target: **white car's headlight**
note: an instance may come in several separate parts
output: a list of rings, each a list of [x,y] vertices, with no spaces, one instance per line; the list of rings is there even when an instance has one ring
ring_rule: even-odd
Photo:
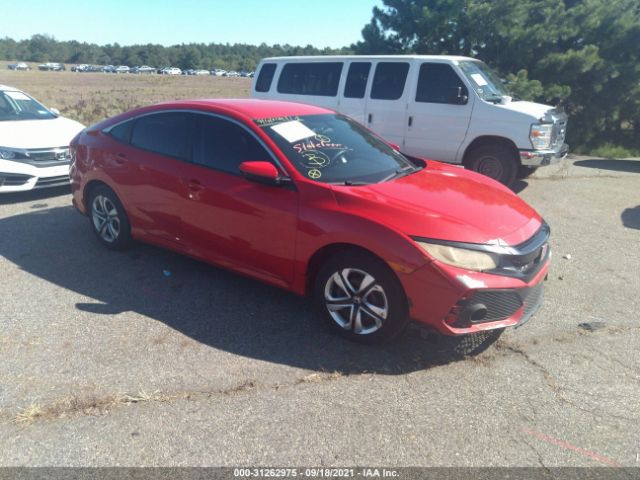
[[[8,160],[16,158],[16,152],[10,149],[5,149],[7,148],[0,147],[0,159],[3,159]]]
[[[437,260],[450,265],[470,270],[479,271],[492,270],[498,267],[499,262],[496,255],[490,253],[454,247],[446,245],[428,243],[417,241],[418,245]]]
[[[532,124],[530,134],[530,139],[534,149],[545,150],[551,147],[552,134],[553,124]]]

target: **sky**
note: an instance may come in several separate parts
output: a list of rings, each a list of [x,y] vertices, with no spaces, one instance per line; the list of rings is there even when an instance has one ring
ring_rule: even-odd
[[[53,35],[57,40],[73,40],[98,44],[117,43],[124,45],[155,43],[166,45],[185,43],[210,43],[285,44],[305,46],[310,44],[318,48],[347,46],[361,39],[361,30],[371,20],[373,6],[381,6],[382,0],[111,0],[99,1],[57,0],[0,0],[4,19],[0,32],[0,37],[9,37],[19,41],[37,33]]]

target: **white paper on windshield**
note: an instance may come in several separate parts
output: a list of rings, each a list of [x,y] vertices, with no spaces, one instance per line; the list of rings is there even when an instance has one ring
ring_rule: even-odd
[[[478,86],[484,86],[488,84],[484,77],[480,74],[476,73],[471,75],[472,78]]]
[[[295,120],[271,126],[272,129],[290,143],[296,142],[305,138],[311,137],[317,134],[299,121]]]
[[[5,91],[4,93],[11,98],[17,100],[31,100],[28,96],[21,92],[11,91]]]

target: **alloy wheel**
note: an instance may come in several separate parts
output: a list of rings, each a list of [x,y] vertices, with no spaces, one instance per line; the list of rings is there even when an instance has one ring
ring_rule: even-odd
[[[334,273],[327,280],[324,291],[325,305],[332,319],[342,328],[359,335],[366,335],[378,331],[383,325],[389,314],[389,305],[385,291],[372,275],[362,270],[353,268],[344,268]]]
[[[94,227],[102,239],[109,243],[115,242],[120,234],[121,223],[117,209],[113,202],[106,196],[102,195],[98,195],[93,199],[92,206],[92,219]]]

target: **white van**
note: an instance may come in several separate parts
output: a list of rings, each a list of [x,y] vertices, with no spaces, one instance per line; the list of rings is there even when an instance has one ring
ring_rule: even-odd
[[[525,177],[541,166],[559,162],[568,153],[568,146],[564,143],[567,120],[566,114],[546,105],[511,99],[495,73],[482,62],[472,58],[455,56],[425,56],[386,55],[382,56],[327,56],[267,58],[261,61],[252,85],[253,98],[279,99],[323,106],[347,115],[379,134],[390,143],[397,145],[405,155],[461,164],[509,185],[517,176]]]

